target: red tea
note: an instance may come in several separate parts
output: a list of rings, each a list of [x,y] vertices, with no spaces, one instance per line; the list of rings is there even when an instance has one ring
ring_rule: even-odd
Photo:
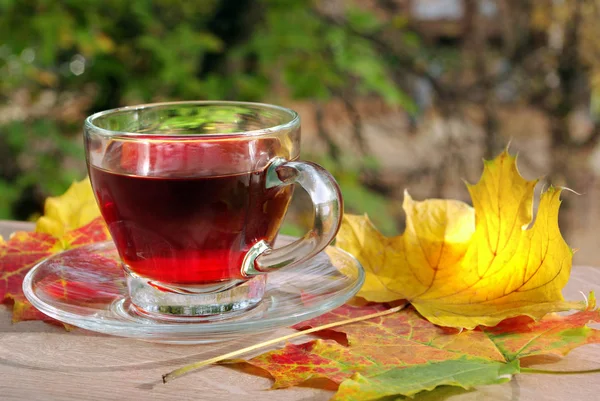
[[[176,284],[207,284],[241,277],[240,268],[246,252],[261,239],[272,244],[286,212],[292,193],[291,185],[265,189],[265,170],[226,175],[195,177],[165,176],[157,177],[139,176],[110,171],[90,166],[90,176],[101,211],[123,260],[134,273],[158,281]]]

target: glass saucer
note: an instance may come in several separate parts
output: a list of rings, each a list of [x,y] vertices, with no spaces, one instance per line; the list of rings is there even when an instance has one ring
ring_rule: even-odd
[[[364,280],[364,272],[359,262],[345,251],[331,246],[313,258],[296,266],[279,270],[268,275],[265,296],[258,306],[242,314],[211,321],[174,322],[154,319],[138,314],[128,299],[125,278],[114,243],[110,241],[80,247],[51,256],[31,269],[24,279],[23,288],[26,298],[38,309],[47,315],[62,322],[96,332],[157,342],[184,344],[194,344],[226,341],[250,334],[271,331],[277,328],[289,326],[322,314],[343,304],[358,291]],[[295,239],[280,235],[275,247],[284,245]]]

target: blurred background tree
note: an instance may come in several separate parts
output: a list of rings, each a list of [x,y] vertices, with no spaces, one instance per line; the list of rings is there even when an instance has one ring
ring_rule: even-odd
[[[0,0],[0,218],[31,219],[40,213],[45,197],[63,192],[70,182],[85,175],[81,134],[82,120],[92,112],[125,105],[166,100],[231,99],[277,103],[297,109],[303,118],[304,157],[318,161],[331,170],[342,185],[348,212],[368,213],[381,230],[389,234],[403,230],[401,202],[406,187],[415,198],[448,197],[469,201],[462,180],[475,181],[481,170],[481,157],[492,157],[510,142],[513,151],[521,151],[519,167],[528,178],[546,175],[545,184],[567,185],[585,196],[566,196],[561,225],[571,244],[581,248],[579,262],[600,264],[593,240],[599,233],[595,223],[600,217],[600,126],[597,121],[600,110],[600,0],[555,1],[469,0],[210,0],[193,2],[182,0]],[[305,215],[294,209],[286,231],[300,233]]]
[[[85,116],[93,112],[129,104],[156,101],[192,99],[234,99],[250,101],[292,99],[309,99],[316,102],[323,102],[350,89],[383,97],[391,104],[404,104],[409,110],[413,103],[390,79],[385,61],[367,39],[356,39],[344,29],[329,24],[319,16],[310,0],[281,1],[213,0],[190,2],[182,0],[130,1],[113,0],[65,1],[5,0],[0,3],[0,73],[3,78],[0,84],[0,98],[4,105],[0,119],[2,157],[0,163],[0,218],[28,219],[39,213],[45,196],[62,192],[72,180],[83,175],[83,158],[80,127]],[[366,33],[379,28],[380,23],[371,13],[351,7],[348,12],[356,29]],[[353,188],[363,198],[369,203],[369,192]],[[333,157],[339,162],[340,155],[332,150]],[[375,206],[379,206],[379,198],[373,194]]]

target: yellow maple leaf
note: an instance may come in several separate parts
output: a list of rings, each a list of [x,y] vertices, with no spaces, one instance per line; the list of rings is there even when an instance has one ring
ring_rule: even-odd
[[[585,309],[585,302],[564,302],[561,291],[569,279],[573,252],[563,239],[558,226],[558,214],[561,190],[551,187],[542,194],[535,221],[532,225],[533,191],[537,181],[528,181],[521,177],[516,166],[516,159],[505,151],[492,161],[486,161],[481,179],[476,185],[467,185],[473,202],[473,207],[459,201],[434,199],[416,203],[406,192],[403,205],[406,215],[406,230],[402,235],[388,238],[381,234],[366,216],[346,215],[337,238],[337,245],[356,256],[364,266],[367,274],[365,283],[358,295],[370,301],[383,302],[406,299],[428,320],[438,325],[471,329],[481,325],[492,326],[509,317],[524,315],[538,319],[551,312],[574,309]]]
[[[58,238],[61,238],[65,232],[73,230],[83,226],[90,222],[95,218],[100,216],[100,212],[93,194],[89,178],[78,182],[74,182],[64,194],[56,197],[50,197],[46,199],[44,207],[44,215],[37,220],[36,227],[37,232],[49,233]]]

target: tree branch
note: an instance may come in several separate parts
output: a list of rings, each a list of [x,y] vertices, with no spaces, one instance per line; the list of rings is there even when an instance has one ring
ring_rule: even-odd
[[[317,128],[317,132],[319,137],[324,141],[327,146],[328,150],[328,154],[335,163],[339,165],[340,155],[340,150],[338,145],[334,141],[329,134],[324,125],[323,107],[321,103],[317,103],[315,109],[315,117]]]
[[[428,81],[434,91],[441,97],[445,97],[446,91],[434,76],[427,71],[426,65],[410,55],[408,50],[404,48],[397,48],[388,42],[380,36],[384,29],[379,31],[379,35],[369,33],[361,32],[353,28],[347,21],[318,12],[316,12],[317,17],[327,24],[336,26],[357,37],[367,40],[372,43],[379,52],[394,59],[399,67]]]
[[[369,154],[370,152],[362,134],[363,126],[362,120],[360,115],[353,102],[351,96],[341,96],[342,101],[348,114],[351,121],[352,127],[353,137],[357,144],[359,148],[360,153],[364,156]]]

